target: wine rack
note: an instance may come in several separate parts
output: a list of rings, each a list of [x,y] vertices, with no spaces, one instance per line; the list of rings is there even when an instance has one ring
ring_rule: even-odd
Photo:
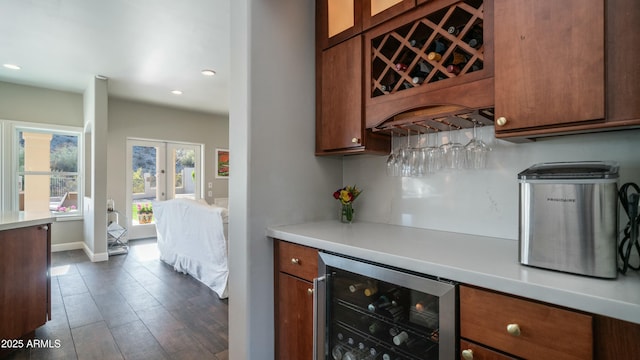
[[[426,2],[413,11],[373,29],[365,34],[364,42],[365,54],[365,124],[368,129],[389,133],[395,129],[403,130],[406,125],[420,132],[442,131],[463,128],[470,128],[479,123],[493,125],[494,92],[493,29],[493,2],[480,0],[442,0]],[[457,118],[469,119],[479,114],[478,118],[470,121],[462,121]]]
[[[370,96],[374,98],[423,86],[457,77],[483,69],[484,59],[483,2],[478,0],[466,0],[458,2],[406,24],[389,32],[372,39],[371,78]]]
[[[348,359],[382,359],[385,353],[392,359],[407,359],[414,360],[437,359],[439,351],[439,308],[437,297],[422,292],[366,277],[346,271],[337,270],[332,274],[333,279],[331,309],[331,331],[332,336],[329,340],[329,349],[333,359],[345,359],[345,354],[349,353]],[[406,341],[400,340],[399,336],[406,336]]]

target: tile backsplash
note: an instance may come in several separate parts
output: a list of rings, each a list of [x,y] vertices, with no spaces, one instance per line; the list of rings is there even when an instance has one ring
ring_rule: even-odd
[[[630,181],[640,184],[640,130],[616,131],[592,134],[560,136],[542,139],[532,143],[517,144],[495,139],[493,135],[493,127],[478,128],[478,136],[491,146],[486,169],[478,170],[448,170],[422,177],[391,177],[386,175],[386,156],[361,155],[357,156],[345,156],[343,160],[343,184],[356,184],[365,191],[354,204],[357,220],[368,221],[518,240],[518,185],[517,174],[535,163],[559,161],[617,161],[620,166],[620,185]],[[464,145],[472,136],[471,130],[463,130],[453,134]],[[411,136],[411,144],[426,143],[428,138]],[[407,137],[394,139],[394,146],[406,145]],[[438,136],[440,143],[449,134],[445,132]],[[428,141],[431,146],[437,138],[432,135]],[[619,218],[626,223],[626,215],[622,211]]]

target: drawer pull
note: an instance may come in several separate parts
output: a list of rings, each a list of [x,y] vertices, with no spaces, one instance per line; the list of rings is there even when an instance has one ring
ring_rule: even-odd
[[[297,258],[292,258],[291,261],[292,265],[293,264],[299,265],[300,264],[300,260]]]
[[[504,117],[498,117],[495,122],[497,126],[503,126],[507,124],[507,119]]]
[[[510,335],[515,336],[520,336],[521,332],[521,331],[518,324],[508,324],[507,327],[507,331]]]
[[[307,289],[308,295],[313,295],[314,291],[314,289],[310,288]]]
[[[465,360],[473,360],[473,352],[471,349],[467,349],[462,351],[462,358]]]

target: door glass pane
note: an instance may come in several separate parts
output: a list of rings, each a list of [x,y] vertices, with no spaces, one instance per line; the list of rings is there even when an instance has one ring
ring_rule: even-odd
[[[156,168],[158,161],[158,151],[157,147],[151,146],[140,146],[134,145],[132,148],[132,195],[132,225],[150,224],[154,222],[151,201],[158,200],[157,193],[157,187]]]
[[[328,0],[328,38],[332,37],[354,26],[355,17],[354,0]]]
[[[397,4],[402,2],[402,0],[371,0],[371,13],[370,11],[371,16],[374,16],[383,11],[388,9]]]
[[[174,166],[173,188],[174,190],[174,198],[185,198],[196,199],[196,174],[196,151],[191,147],[180,147],[179,145],[172,148],[170,155]]]

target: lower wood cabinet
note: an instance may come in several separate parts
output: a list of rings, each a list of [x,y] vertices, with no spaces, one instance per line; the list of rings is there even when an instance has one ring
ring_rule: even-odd
[[[0,231],[0,339],[5,340],[16,339],[31,336],[36,329],[51,319],[51,286],[49,270],[50,266],[50,224],[45,225],[33,226]],[[0,348],[0,355],[5,354]]]
[[[496,360],[520,358],[531,359],[592,359],[601,360],[634,358],[640,351],[640,325],[603,316],[590,314],[492,291],[464,285],[460,285],[460,359],[469,360]]]
[[[313,278],[317,276],[318,270],[318,250],[307,247],[282,241],[276,240],[274,245],[275,263],[275,324],[276,330],[275,359],[286,360],[312,359],[313,351]]]
[[[593,320],[591,315],[572,311],[553,306],[467,286],[460,286],[460,334],[461,338],[476,342],[518,357],[542,359],[591,359],[593,355]]]

